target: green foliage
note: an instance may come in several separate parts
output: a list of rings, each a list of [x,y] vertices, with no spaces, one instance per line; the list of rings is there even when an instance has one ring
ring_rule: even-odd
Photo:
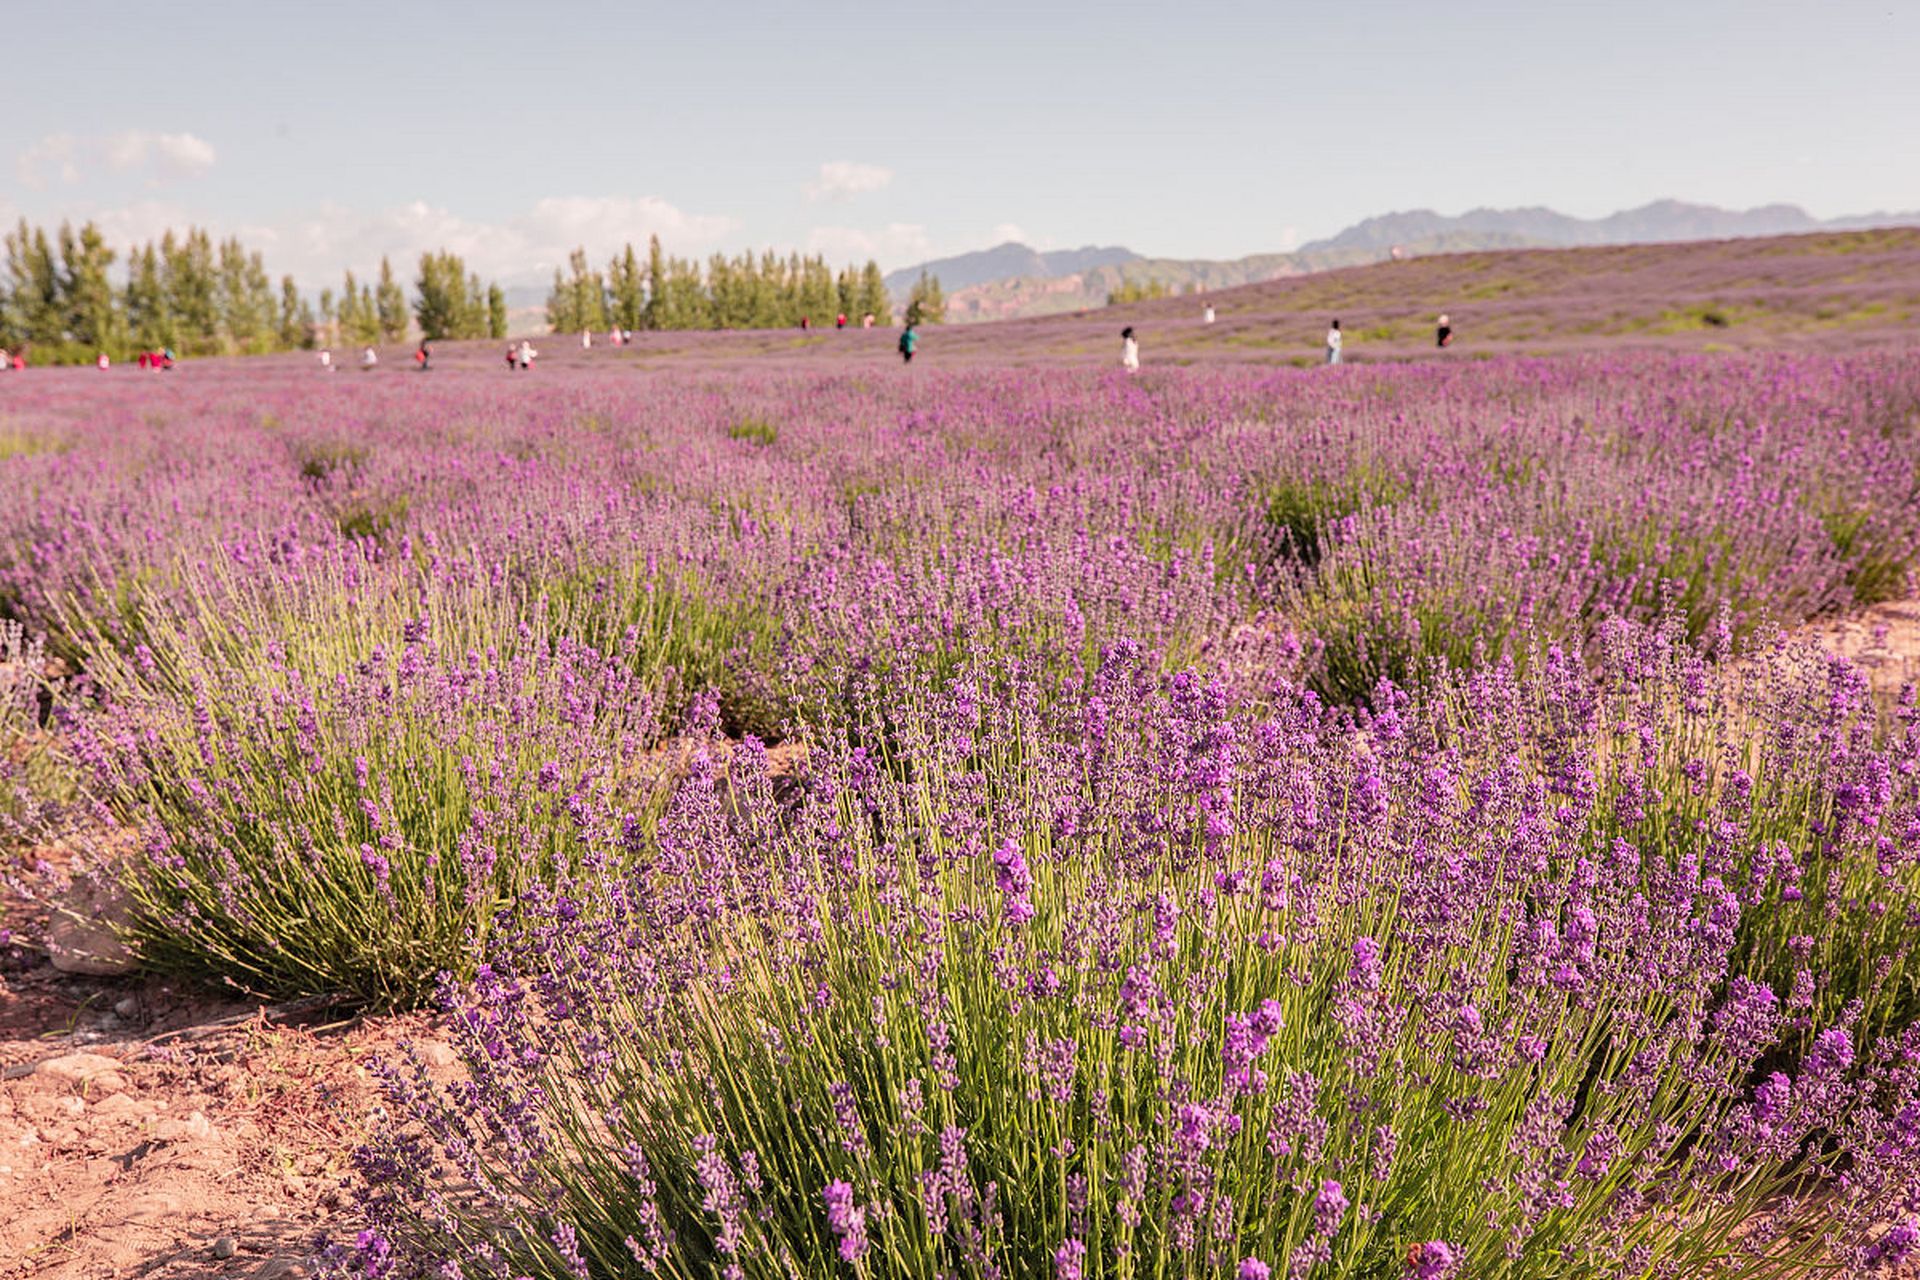
[[[856,305],[854,311],[858,316],[874,315],[877,324],[889,327],[892,323],[892,306],[884,281],[884,277],[877,263],[870,259],[862,269]]]
[[[315,324],[312,309],[300,295],[297,284],[291,275],[282,277],[279,337],[280,346],[288,349],[313,347],[315,335]]]
[[[1869,506],[1852,509],[1836,506],[1822,513],[1821,519],[1837,555],[1849,561],[1848,582],[1857,605],[1872,605],[1906,598],[1914,565],[1910,556],[1887,550],[1890,540],[1873,527],[1875,513]],[[1875,548],[1863,556],[1859,553],[1867,546]]]
[[[375,307],[378,326],[382,340],[389,343],[401,341],[406,335],[408,322],[408,311],[405,293],[395,278],[389,259],[382,256],[378,283],[375,293]],[[429,336],[446,336],[441,333]]]
[[[508,309],[505,293],[497,283],[491,283],[488,288],[487,302],[488,320],[488,337],[495,339],[504,339],[508,334]]]
[[[416,282],[415,320],[426,340],[479,338],[489,336],[491,325],[491,299],[483,289],[477,276],[468,272],[462,258],[450,252],[429,252],[422,255]]]
[[[548,322],[555,333],[570,333],[588,329],[599,331],[608,327],[608,300],[605,276],[589,267],[585,250],[577,247],[569,257],[570,274],[564,276],[556,267],[553,286],[547,302]]]
[[[1171,295],[1171,287],[1164,281],[1157,279],[1126,278],[1119,287],[1108,292],[1107,297],[1108,306],[1163,298]]]
[[[1330,523],[1373,507],[1393,505],[1405,496],[1405,486],[1378,468],[1357,464],[1338,477],[1283,475],[1255,482],[1254,495],[1266,527],[1277,537],[1274,553],[1309,567],[1320,563]]]
[[[766,418],[758,416],[746,416],[729,426],[727,434],[730,439],[747,442],[762,447],[770,446],[777,440],[778,432],[776,424]]]
[[[931,276],[924,270],[910,290],[905,313],[905,323],[910,326],[943,323],[946,317],[946,299],[937,276]]]
[[[342,340],[353,345],[371,344],[379,339],[378,313],[367,285],[357,283],[352,271],[348,270],[344,275],[343,289],[337,312],[337,320]]]
[[[633,247],[630,243],[609,264],[607,276],[611,323],[625,330],[641,329],[645,311],[646,279]]]

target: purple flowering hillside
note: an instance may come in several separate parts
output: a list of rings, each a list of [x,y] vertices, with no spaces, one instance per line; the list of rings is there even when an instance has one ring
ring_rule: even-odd
[[[1920,352],[1896,341],[1866,349],[1721,353],[1631,349],[1314,369],[1224,361],[1144,371],[803,357],[739,371],[637,354],[519,374],[452,361],[428,374],[328,374],[307,363],[188,363],[168,373],[38,370],[0,386],[0,721],[37,751],[8,759],[11,825],[59,808],[123,903],[125,941],[151,970],[271,998],[333,997],[368,1010],[439,1009],[460,1052],[451,1071],[387,1061],[384,1123],[352,1159],[355,1220],[320,1265],[352,1277],[1049,1277],[1440,1280],[1912,1274],[1920,1251],[1920,711],[1793,635],[1805,623],[1913,594],[1920,562]]]

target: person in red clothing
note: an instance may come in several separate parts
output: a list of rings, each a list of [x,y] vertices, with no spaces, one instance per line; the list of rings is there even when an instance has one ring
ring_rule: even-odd
[[[839,313],[836,319],[836,328],[843,330],[847,327],[847,317],[845,313]]]

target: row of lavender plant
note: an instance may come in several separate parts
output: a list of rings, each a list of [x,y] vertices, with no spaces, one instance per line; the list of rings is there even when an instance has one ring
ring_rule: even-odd
[[[850,681],[943,679],[972,661],[1017,654],[1057,680],[1084,676],[1108,642],[1131,635],[1168,666],[1197,662],[1253,694],[1299,671],[1336,702],[1368,694],[1380,677],[1418,678],[1436,656],[1460,665],[1526,654],[1530,634],[1581,636],[1602,618],[1679,608],[1697,631],[1708,601],[1730,600],[1736,629],[1754,624],[1763,598],[1789,617],[1847,599],[1849,576],[1912,554],[1915,362],[1904,356],[1854,360],[1505,362],[1464,372],[1404,369],[1330,381],[1293,373],[1181,376],[1144,385],[1080,374],[958,375],[904,388],[829,377],[588,381],[556,395],[474,383],[312,386],[219,376],[140,404],[69,378],[28,419],[49,447],[6,460],[10,602],[87,671],[68,714],[97,795],[152,848],[142,889],[150,959],[272,991],[345,988],[382,1000],[414,1000],[439,968],[471,969],[467,936],[552,859],[444,863],[449,839],[508,810],[529,849],[562,819],[501,735],[544,742],[562,771],[603,769],[675,729],[694,692],[717,688],[729,732],[832,734],[848,726]],[[540,699],[515,721],[473,696],[483,669],[526,688],[594,682],[619,693],[584,727]],[[1860,515],[1844,555],[1813,509],[1844,497]],[[464,772],[478,763],[505,770],[512,794],[487,797]],[[402,775],[389,799],[358,777],[360,759]],[[314,739],[299,716],[336,732]]]
[[[418,1062],[386,1067],[391,1124],[357,1159],[371,1228],[329,1258],[352,1276],[1226,1276],[1489,1277],[1869,1274],[1903,1267],[1920,1239],[1920,1034],[1891,1008],[1910,997],[1920,742],[1910,705],[1895,745],[1874,749],[1856,676],[1806,649],[1716,665],[1675,632],[1614,627],[1596,677],[1567,651],[1449,678],[1439,699],[1419,703],[1384,685],[1359,721],[1292,685],[1257,709],[1193,673],[1164,678],[1135,646],[1112,646],[1091,679],[1064,682],[1013,661],[970,666],[945,684],[872,680],[857,697],[885,733],[821,743],[797,792],[776,791],[760,752],[702,753],[629,867],[529,891],[474,983],[446,990],[465,1075],[437,1085]]]
[[[811,375],[586,380],[555,395],[518,384],[308,385],[228,374],[142,401],[137,383],[93,393],[71,378],[17,407],[50,446],[0,467],[7,550],[0,590],[11,611],[63,644],[74,609],[126,630],[142,625],[127,597],[140,589],[171,595],[182,562],[243,553],[257,572],[359,538],[471,556],[519,580],[631,575],[632,567],[697,560],[701,590],[729,609],[819,557],[835,562],[831,576],[777,603],[769,631],[842,649],[867,643],[869,577],[889,578],[889,609],[955,628],[1009,580],[1059,600],[1079,585],[1138,575],[1144,557],[1199,575],[1175,602],[1190,646],[1261,607],[1282,610],[1303,634],[1324,638],[1322,688],[1343,698],[1363,694],[1375,674],[1416,675],[1419,657],[1493,649],[1533,627],[1588,632],[1608,615],[1657,616],[1672,582],[1697,631],[1729,600],[1741,628],[1901,592],[1920,534],[1915,498],[1920,361],[1907,354],[1838,359],[1504,361],[1461,368],[1165,375],[1144,385],[1080,373],[959,374],[900,385]],[[1056,617],[1137,611],[1138,586],[1121,581],[1104,602],[1078,593]]]

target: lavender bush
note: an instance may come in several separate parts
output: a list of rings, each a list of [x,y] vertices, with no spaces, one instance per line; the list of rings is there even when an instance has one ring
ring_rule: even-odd
[[[658,740],[657,687],[634,675],[630,646],[603,654],[555,632],[538,609],[526,621],[467,616],[464,622],[494,637],[484,648],[451,644],[423,619],[361,652],[352,635],[301,628],[298,644],[236,628],[199,647],[137,645],[128,657],[100,651],[94,678],[114,696],[71,728],[74,754],[91,775],[91,790],[144,838],[145,854],[125,874],[138,919],[135,940],[146,963],[269,994],[346,992],[378,1005],[415,1002],[446,972],[467,973],[495,915],[530,885],[617,855],[657,806],[658,771],[648,760]],[[446,631],[462,593],[455,587],[433,594]]]
[[[372,1228],[330,1255],[335,1269],[366,1275],[1750,1276],[1895,1270],[1911,1256],[1920,1197],[1920,1032],[1888,1025],[1905,998],[1916,809],[1911,728],[1891,755],[1864,740],[1854,678],[1802,650],[1716,666],[1675,634],[1610,630],[1598,678],[1565,651],[1453,678],[1425,705],[1384,686],[1358,722],[1293,686],[1257,713],[1205,678],[1158,675],[1133,646],[1115,646],[1087,682],[1059,687],[1016,665],[883,692],[896,756],[823,743],[797,796],[778,797],[756,752],[701,759],[626,873],[530,892],[474,984],[446,990],[467,1076],[445,1087],[403,1062],[385,1071],[393,1123],[357,1160]],[[1838,975],[1870,956],[1865,984]]]

